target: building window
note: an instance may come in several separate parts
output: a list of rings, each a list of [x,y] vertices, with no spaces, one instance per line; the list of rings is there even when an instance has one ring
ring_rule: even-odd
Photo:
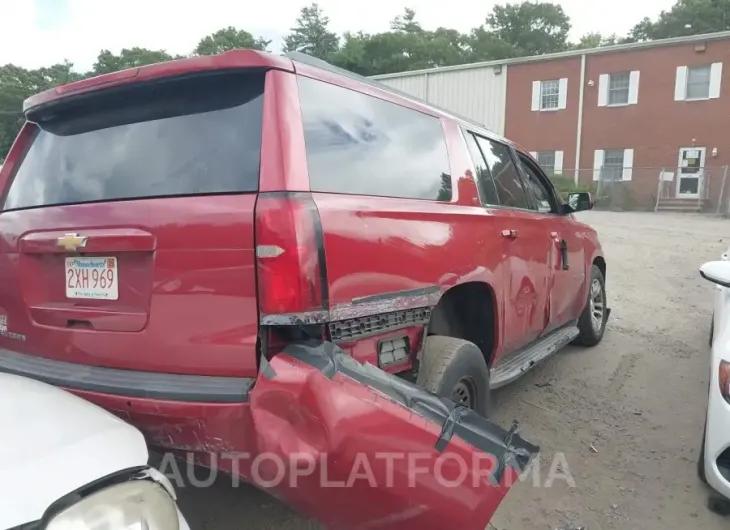
[[[555,151],[545,151],[541,152],[538,152],[536,158],[539,164],[548,175],[553,175],[555,171]]]
[[[704,66],[687,68],[687,76],[686,99],[705,99],[709,98],[709,90],[711,71],[711,67],[708,65]]]
[[[541,98],[540,107],[542,110],[549,109],[557,109],[559,105],[559,95],[560,91],[559,80],[541,81]]]
[[[568,78],[559,79],[536,81],[533,82],[532,96],[532,111],[553,111],[567,108],[567,88]]]
[[[710,65],[703,65],[690,67],[684,66],[677,67],[675,87],[675,100],[704,100],[718,98],[720,97],[722,70],[722,63],[714,63]]]
[[[563,151],[544,151],[536,152],[534,151],[530,153],[538,163],[545,173],[551,176],[562,173],[563,157]]]
[[[624,166],[624,150],[606,150],[604,153],[604,160],[602,168],[601,177],[601,181],[614,181],[621,180]]]
[[[608,101],[608,105],[619,105],[628,104],[629,98],[630,72],[626,72],[622,73],[618,73],[610,74],[609,78]]]
[[[594,161],[594,181],[610,182],[631,180],[634,153],[633,149],[613,149],[611,150],[596,150]]]
[[[618,106],[633,105],[638,103],[639,82],[640,78],[640,70],[627,72],[619,72],[608,74],[601,74],[599,77],[598,106]]]

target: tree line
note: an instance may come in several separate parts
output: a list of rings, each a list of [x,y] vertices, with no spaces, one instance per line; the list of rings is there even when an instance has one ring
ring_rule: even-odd
[[[465,33],[450,28],[424,29],[411,8],[390,20],[389,30],[381,33],[347,32],[340,36],[330,29],[330,19],[316,2],[302,8],[294,26],[284,39],[283,51],[301,51],[366,76],[395,72],[525,56],[706,33],[730,29],[730,0],[678,0],[670,10],[661,12],[654,20],[646,18],[638,22],[627,35],[591,33],[584,35],[575,43],[568,40],[572,22],[561,6],[546,2],[527,1],[495,5],[482,24]],[[0,161],[8,150],[23,121],[21,110],[23,100],[32,94],[66,83],[119,70],[184,57],[164,51],[132,47],[113,54],[110,50],[101,50],[91,70],[84,73],[76,71],[70,61],[36,69],[27,69],[11,64],[0,66]],[[272,42],[239,28],[227,27],[201,39],[190,55],[211,55],[235,48],[247,48],[270,51]]]

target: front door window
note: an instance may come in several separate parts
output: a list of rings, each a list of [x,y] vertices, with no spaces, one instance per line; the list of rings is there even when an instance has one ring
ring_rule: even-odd
[[[698,197],[700,193],[704,168],[705,147],[693,147],[691,148],[681,148],[679,154],[679,159],[677,191],[678,196],[687,197]]]

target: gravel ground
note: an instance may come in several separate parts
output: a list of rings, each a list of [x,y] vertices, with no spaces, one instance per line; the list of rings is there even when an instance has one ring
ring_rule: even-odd
[[[708,340],[712,291],[710,285],[700,278],[696,268],[706,260],[717,259],[730,245],[730,221],[683,214],[585,212],[581,218],[598,229],[608,262],[607,282],[609,303],[613,311],[603,343],[592,349],[570,348],[556,355],[513,384],[495,393],[497,421],[507,427],[514,418],[521,420],[523,436],[541,445],[540,474],[536,486],[532,477],[515,485],[494,517],[490,529],[522,530],[566,528],[663,530],[667,528],[727,529],[728,521],[709,512],[705,506],[707,492],[695,475],[707,396]],[[182,508],[194,529],[316,529],[320,526],[297,515],[272,498],[250,487],[230,488],[230,480],[222,480],[212,487],[201,489],[185,488],[180,492]]]

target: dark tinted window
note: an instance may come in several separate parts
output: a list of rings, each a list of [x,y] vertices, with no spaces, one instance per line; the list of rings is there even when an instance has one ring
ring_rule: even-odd
[[[310,184],[312,191],[438,200],[447,201],[451,199],[452,189],[448,159],[442,127],[438,119],[389,102],[353,91],[300,76],[299,84]]]
[[[520,164],[526,177],[528,188],[533,197],[534,209],[544,213],[557,212],[554,202],[545,182],[540,177],[537,172],[538,171],[526,157],[520,156]]]
[[[478,142],[494,180],[501,205],[512,207],[528,209],[529,205],[524,187],[508,146],[481,137],[477,137]]]
[[[497,195],[496,188],[479,147],[475,138],[471,133],[465,133],[466,142],[475,166],[477,183],[479,187],[482,202],[487,205],[499,205],[499,199]]]
[[[114,91],[105,91],[54,110],[53,116],[41,121],[41,128],[11,184],[5,203],[5,209],[134,198],[255,191],[258,187],[262,121],[264,74],[222,74],[141,85]]]

